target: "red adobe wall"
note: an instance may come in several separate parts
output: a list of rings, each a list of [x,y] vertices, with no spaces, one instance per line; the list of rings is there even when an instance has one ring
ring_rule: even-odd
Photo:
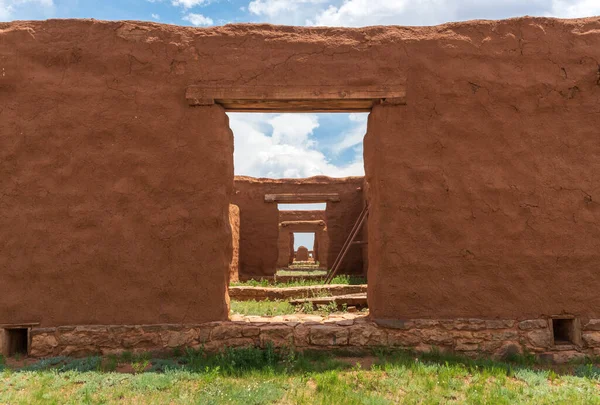
[[[277,269],[279,226],[279,212],[276,203],[264,203],[265,194],[308,193],[339,193],[341,202],[327,203],[326,214],[327,230],[329,241],[327,263],[333,263],[362,208],[362,195],[363,177],[351,177],[338,179],[319,176],[306,179],[259,179],[236,175],[233,203],[240,207],[240,274],[246,275],[263,276],[273,275]],[[361,248],[351,250],[345,262],[345,272],[354,273],[362,273],[363,269]]]
[[[278,257],[277,268],[286,268],[290,263],[290,258],[293,257],[294,249],[293,247],[294,243],[293,232],[291,236],[288,230],[282,230],[280,226],[278,245]],[[305,211],[279,210],[279,222],[288,221],[326,221],[326,214],[325,210]],[[319,241],[322,243],[318,250],[323,257],[318,257],[323,267],[327,266],[327,259],[326,254],[327,250],[328,240],[320,240],[328,238],[326,232],[317,232],[323,227],[315,227],[315,245],[319,247]],[[312,245],[309,249],[313,249]]]
[[[184,90],[191,84],[209,84],[225,88],[261,86],[324,86],[350,90],[364,86],[406,87],[406,106],[376,106],[371,113],[365,145],[365,163],[369,188],[369,297],[372,316],[379,318],[429,318],[462,317],[521,319],[564,313],[590,318],[599,318],[600,216],[600,158],[600,18],[569,20],[525,18],[500,21],[475,21],[429,27],[310,28],[239,25],[201,29],[138,22],[73,20],[0,23],[0,299],[0,324],[39,322],[41,327],[72,324],[196,323],[227,318],[226,282],[231,258],[231,228],[227,217],[233,184],[233,139],[222,107],[188,107]],[[245,271],[269,275],[277,261],[277,215],[248,204],[262,222],[254,227],[272,239],[273,251],[258,243],[244,250],[244,209],[241,203],[240,264]],[[360,192],[352,209],[327,213],[329,235],[340,217],[353,218],[340,226],[340,244],[330,244],[335,253],[362,207]],[[254,185],[247,181],[241,196],[252,196]],[[313,186],[331,191],[330,183]]]
[[[369,305],[373,318],[457,317],[516,318],[569,314],[587,318],[600,312],[600,144],[600,23],[598,19],[566,21],[527,19],[446,26],[443,39],[405,43],[405,50],[409,56],[407,106],[376,106],[370,115],[365,143],[366,172],[372,209],[369,221]]]

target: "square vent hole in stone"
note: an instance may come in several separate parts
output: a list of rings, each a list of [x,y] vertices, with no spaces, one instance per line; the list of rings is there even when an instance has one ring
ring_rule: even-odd
[[[28,337],[28,328],[11,328],[9,329],[5,329],[5,339],[6,351],[9,357],[12,357],[16,355],[26,356],[28,353],[29,340]]]
[[[552,320],[553,336],[555,345],[563,345],[576,344],[576,340],[575,319],[566,319],[556,318]]]

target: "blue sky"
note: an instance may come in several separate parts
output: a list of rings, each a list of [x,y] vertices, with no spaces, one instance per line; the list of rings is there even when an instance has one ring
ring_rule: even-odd
[[[431,25],[471,19],[496,19],[527,15],[569,18],[600,15],[600,0],[95,0],[0,0],[0,22],[21,19],[72,18],[92,18],[110,20],[129,19],[201,27],[240,22],[264,22],[278,24],[343,26],[394,25]],[[230,124],[235,136],[235,172],[239,174],[261,177],[306,177],[320,174],[338,177],[363,174],[362,139],[366,129],[366,114],[230,114]]]

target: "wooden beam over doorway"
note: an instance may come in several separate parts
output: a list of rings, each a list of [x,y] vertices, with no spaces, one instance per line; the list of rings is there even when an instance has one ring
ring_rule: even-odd
[[[338,202],[340,201],[340,197],[338,193],[300,193],[298,194],[265,194],[265,202],[270,203],[315,203]]]
[[[406,104],[405,100],[406,93],[404,84],[384,86],[361,85],[349,86],[286,86],[282,85],[264,86],[235,85],[214,87],[214,85],[189,85],[186,90],[186,100],[190,106],[206,106],[216,104],[222,105],[226,110],[234,112],[363,112],[369,112],[375,104],[381,103],[399,105]]]

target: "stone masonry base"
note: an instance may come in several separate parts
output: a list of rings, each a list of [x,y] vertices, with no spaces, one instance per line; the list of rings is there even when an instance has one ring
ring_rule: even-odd
[[[503,359],[506,355],[527,352],[536,354],[540,358],[559,363],[600,354],[600,320],[590,320],[583,325],[575,343],[555,344],[551,319],[537,319],[520,321],[512,320],[457,319],[447,320],[418,319],[408,320],[384,320],[374,321],[361,314],[344,314],[325,317],[310,315],[299,315],[268,317],[236,317],[230,321],[216,322],[198,325],[82,326],[68,326],[52,328],[31,328],[29,353],[32,357],[69,356],[81,356],[95,353],[112,354],[123,352],[166,351],[181,347],[202,348],[211,353],[225,347],[257,346],[262,348],[270,341],[277,347],[292,346],[299,350],[341,348],[357,350],[383,346],[404,348],[419,351],[428,351],[435,347],[442,351],[454,351],[470,356],[484,356]]]

